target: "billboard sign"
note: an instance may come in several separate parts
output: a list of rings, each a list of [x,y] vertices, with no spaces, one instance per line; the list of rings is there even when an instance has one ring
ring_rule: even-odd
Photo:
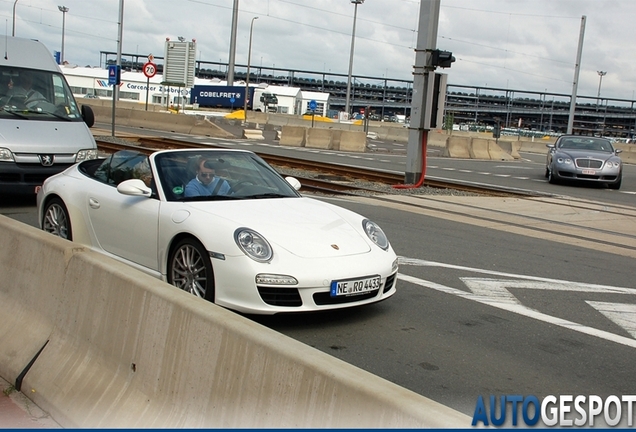
[[[183,41],[170,41],[167,37],[165,45],[165,50],[163,76],[163,84],[181,87],[193,87],[194,81],[196,58],[196,41],[187,42]]]

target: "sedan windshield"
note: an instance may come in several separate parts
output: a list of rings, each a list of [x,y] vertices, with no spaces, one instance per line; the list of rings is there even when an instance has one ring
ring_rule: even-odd
[[[168,201],[221,201],[243,199],[283,198],[300,196],[297,191],[270,166],[258,156],[253,153],[244,151],[212,150],[200,151],[173,151],[157,153],[152,159],[156,169],[158,179]]]
[[[569,137],[567,138],[563,138],[559,143],[558,147],[564,149],[569,149],[587,151],[613,152],[614,150],[610,142],[607,140],[599,138],[581,137]]]

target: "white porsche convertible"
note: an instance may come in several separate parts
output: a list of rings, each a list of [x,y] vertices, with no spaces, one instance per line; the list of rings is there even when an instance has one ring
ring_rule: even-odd
[[[48,232],[85,245],[204,299],[239,312],[255,314],[314,311],[349,307],[378,302],[396,293],[397,258],[385,234],[377,224],[351,211],[301,195],[299,181],[292,177],[283,178],[260,157],[250,151],[189,149],[159,151],[148,156],[132,151],[120,151],[106,158],[84,161],[46,180],[37,196],[38,215],[41,228]]]

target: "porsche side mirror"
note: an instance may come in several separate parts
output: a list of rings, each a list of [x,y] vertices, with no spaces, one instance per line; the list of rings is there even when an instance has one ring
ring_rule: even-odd
[[[295,190],[299,190],[301,187],[301,185],[300,181],[293,177],[289,176],[290,177],[285,177],[285,179]]]
[[[123,195],[136,196],[143,196],[150,197],[152,193],[152,189],[147,186],[142,180],[138,179],[132,179],[121,182],[117,187],[117,191]]]

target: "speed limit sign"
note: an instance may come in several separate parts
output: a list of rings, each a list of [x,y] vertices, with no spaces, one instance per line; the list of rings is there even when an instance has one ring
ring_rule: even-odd
[[[151,62],[146,62],[143,67],[143,71],[144,75],[148,78],[151,78],[155,76],[157,72],[157,68],[155,64]]]

